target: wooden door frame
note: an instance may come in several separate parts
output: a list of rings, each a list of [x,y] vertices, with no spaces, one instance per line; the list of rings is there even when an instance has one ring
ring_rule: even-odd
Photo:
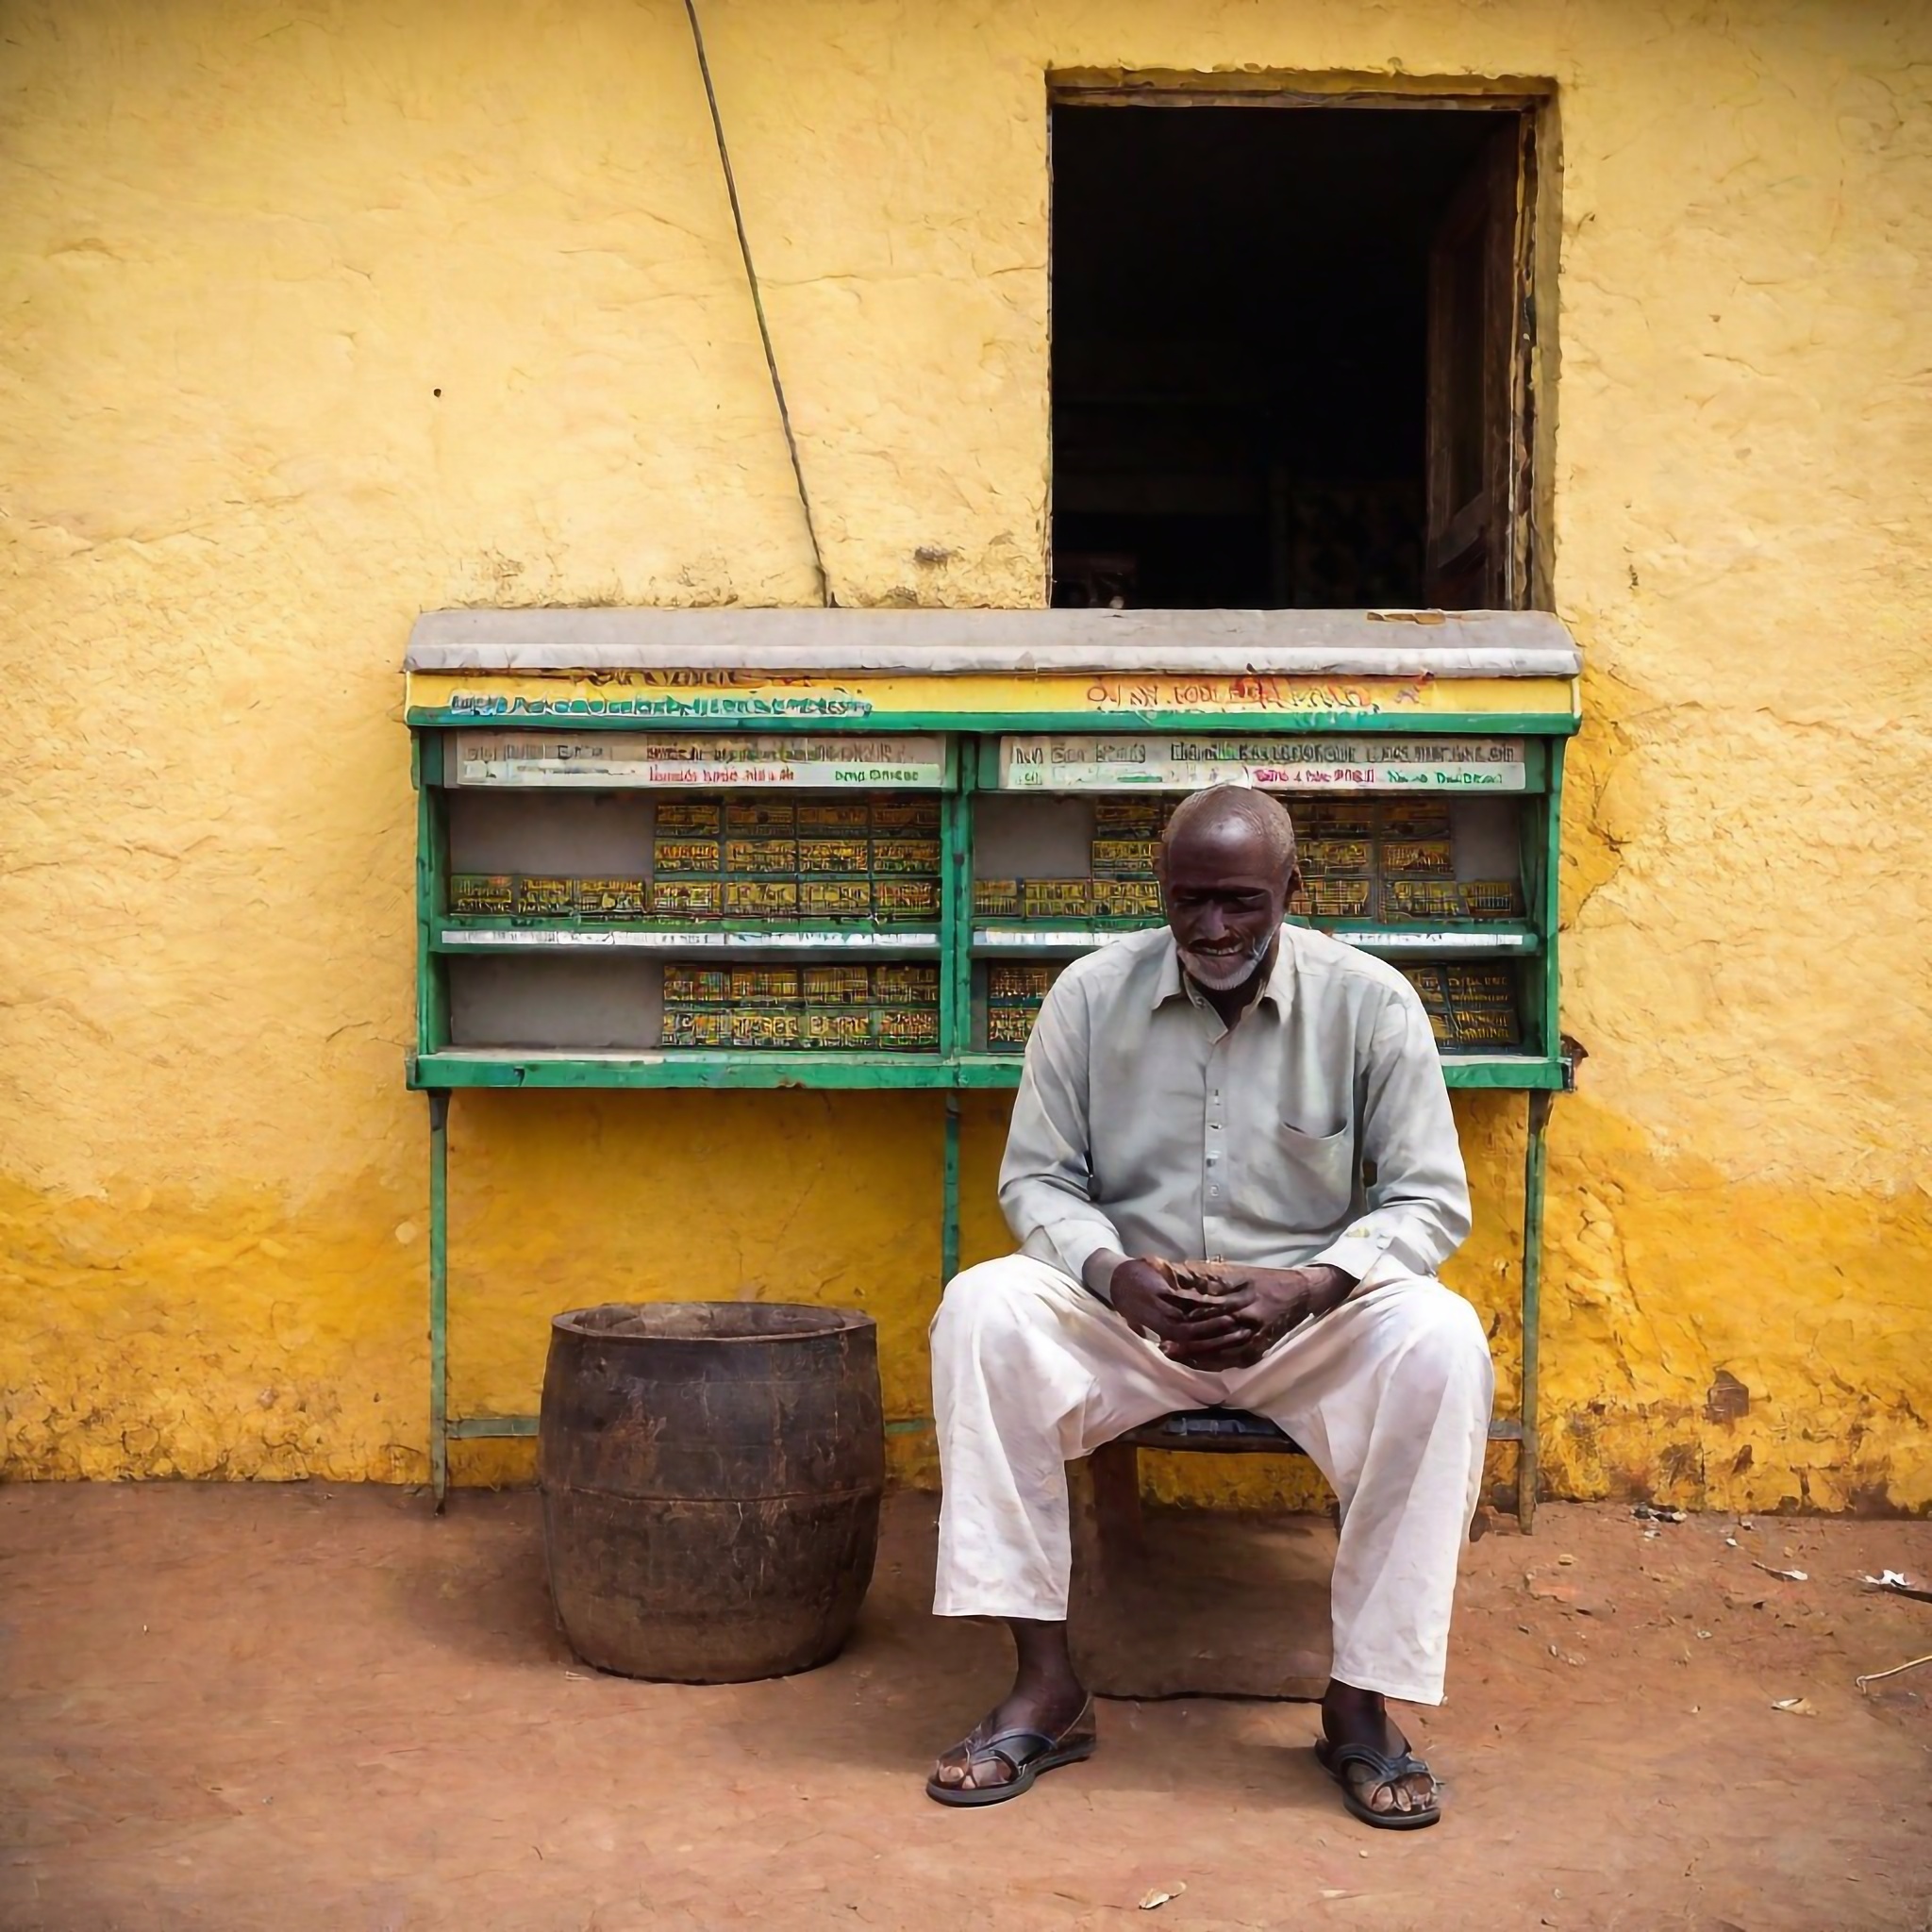
[[[1511,445],[1504,522],[1506,608],[1554,609],[1552,510],[1557,341],[1556,266],[1559,258],[1557,94],[1555,81],[1515,78],[1489,82],[1470,77],[1354,75],[1202,75],[1175,71],[1058,70],[1047,74],[1049,158],[1052,113],[1059,108],[1239,108],[1258,110],[1303,111],[1337,108],[1511,114],[1519,125],[1510,373],[1506,433]],[[1050,591],[1052,505],[1048,500],[1046,573]],[[1049,193],[1049,265],[1053,202]]]

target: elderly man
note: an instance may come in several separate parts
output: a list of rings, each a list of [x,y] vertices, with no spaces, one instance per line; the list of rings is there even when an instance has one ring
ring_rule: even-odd
[[[949,1806],[1001,1803],[1096,1747],[1091,1701],[1074,1672],[1065,1631],[1071,1560],[1065,1462],[1175,1408],[1226,1405],[1269,1416],[1317,1461],[1343,1506],[1333,1589],[1333,1665],[1317,1751],[1353,1813],[1374,1825],[1412,1829],[1439,1820],[1439,1788],[1386,1712],[1385,1698],[1440,1703],[1457,1557],[1478,1493],[1494,1380],[1480,1320],[1433,1275],[1470,1228],[1467,1186],[1441,1066],[1419,997],[1392,968],[1331,938],[1282,924],[1300,876],[1290,816],[1263,793],[1224,786],[1190,797],[1172,817],[1158,862],[1169,928],[1124,938],[1075,962],[1055,985],[1030,1040],[1001,1174],[1000,1200],[1021,1252],[965,1271],[949,1285],[931,1330],[936,1414],[943,1483],[935,1612],[1007,1620],[1018,1649],[1013,1691],[934,1767],[927,1793]]]

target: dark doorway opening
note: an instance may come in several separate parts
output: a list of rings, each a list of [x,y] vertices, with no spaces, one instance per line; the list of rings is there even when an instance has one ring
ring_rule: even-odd
[[[1053,109],[1053,599],[1056,604],[1171,608],[1507,608],[1527,602],[1527,125],[1515,108],[1083,105],[1062,99]]]

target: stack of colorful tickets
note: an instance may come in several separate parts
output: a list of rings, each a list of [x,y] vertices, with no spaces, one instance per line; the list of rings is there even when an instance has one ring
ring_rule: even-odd
[[[895,961],[871,965],[838,963],[720,968],[675,963],[662,968],[663,1016],[660,1040],[666,1046],[759,1049],[932,1051],[939,1045],[939,969],[936,965]]]
[[[1479,961],[1404,965],[1401,971],[1421,998],[1439,1046],[1445,1051],[1508,1051],[1522,1046],[1522,1033],[1514,972],[1507,966]]]
[[[940,807],[934,798],[796,799],[734,794],[722,798],[663,799],[655,808],[651,912],[661,917],[722,917],[745,922],[808,922],[931,923],[940,917]]]
[[[1048,990],[1063,969],[1063,963],[991,961],[986,967],[986,1047],[991,1051],[1016,1051],[1024,1047]]]

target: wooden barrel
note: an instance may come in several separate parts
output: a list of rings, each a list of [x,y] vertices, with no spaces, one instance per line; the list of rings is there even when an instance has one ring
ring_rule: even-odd
[[[683,1682],[732,1682],[800,1672],[831,1660],[847,1639],[874,1572],[885,1472],[875,1323],[859,1313],[800,1304],[684,1303],[601,1306],[554,1318],[541,1404],[539,1469],[550,1587],[569,1643],[588,1664],[626,1675]]]

